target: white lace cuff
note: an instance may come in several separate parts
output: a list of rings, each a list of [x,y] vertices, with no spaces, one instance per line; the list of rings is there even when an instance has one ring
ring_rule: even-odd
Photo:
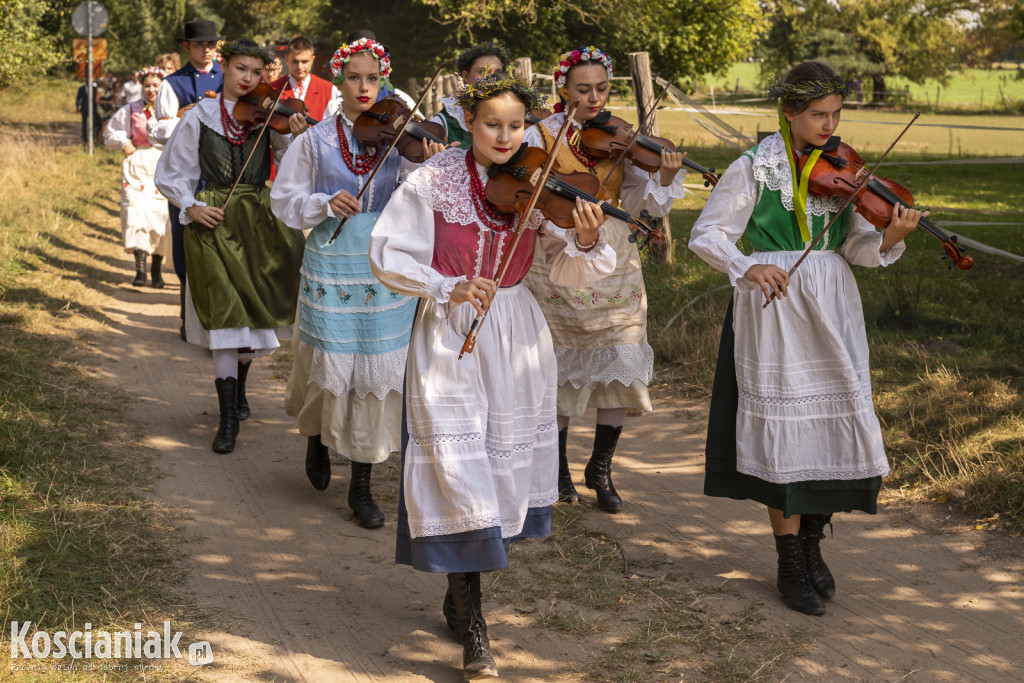
[[[192,218],[186,214],[187,209],[193,206],[207,206],[207,204],[198,200],[192,199],[191,202],[181,207],[180,211],[179,220],[180,224],[183,226],[192,222]]]
[[[675,176],[670,184],[666,186],[661,185],[661,171],[651,180],[648,186],[648,194],[654,201],[663,206],[671,200],[683,198],[685,193],[683,185],[687,172],[687,168],[682,168]]]
[[[905,250],[905,242],[902,240],[889,247],[885,252],[879,252],[879,264],[884,267],[890,265],[895,262],[901,257]],[[879,233],[879,243],[879,248],[884,237],[884,231]]]
[[[467,280],[466,276],[451,277],[443,275],[435,270],[431,269],[429,279],[424,288],[426,294],[434,299],[438,305],[447,304],[449,301],[451,292],[458,283]],[[445,308],[439,305],[437,309],[438,317],[444,317],[441,315]]]
[[[605,226],[601,225],[598,229],[598,238],[592,246],[585,251],[581,251],[576,245],[578,236],[575,228],[570,229],[565,232],[566,245],[564,249],[565,255],[571,258],[582,256],[586,261],[594,261],[602,256],[602,250],[608,245]]]

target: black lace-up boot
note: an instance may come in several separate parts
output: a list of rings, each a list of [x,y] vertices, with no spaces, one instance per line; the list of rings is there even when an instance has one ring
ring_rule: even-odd
[[[832,598],[836,591],[835,581],[820,552],[820,541],[825,538],[824,529],[826,524],[831,528],[831,514],[819,515],[802,514],[801,519],[800,537],[808,575],[813,586],[818,595],[826,599]]]
[[[464,650],[463,665],[465,680],[474,680],[499,677],[496,665],[490,651],[486,622],[482,613],[482,598],[480,586],[480,572],[472,573],[448,573],[449,589],[458,619],[458,634]]]
[[[385,517],[373,499],[370,487],[372,464],[363,463],[352,461],[351,478],[348,499],[348,504],[355,514],[361,526],[368,529],[378,528],[384,525]]]
[[[559,502],[578,503],[580,499],[579,495],[574,486],[567,459],[567,438],[568,428],[558,431],[559,447],[559,463],[558,482]]]
[[[135,249],[134,253],[136,276],[132,283],[133,286],[138,287],[146,286],[146,267],[147,253],[139,249]]]
[[[604,510],[611,513],[616,513],[622,510],[622,501],[615,489],[611,476],[611,466],[612,460],[622,428],[598,424],[596,427],[594,445],[592,455],[585,469],[585,483],[588,488],[595,490],[599,506]]]
[[[237,378],[216,378],[215,383],[218,395],[220,419],[219,427],[212,445],[214,451],[220,453],[228,453],[234,450],[239,427],[237,412]]]
[[[308,437],[305,466],[307,477],[316,490],[325,490],[329,485],[331,478],[331,465],[328,448],[323,444],[319,435]]]
[[[155,254],[152,256],[151,273],[151,286],[157,289],[161,289],[165,287],[165,283],[162,277],[162,263],[163,257],[159,255]]]
[[[237,410],[239,420],[245,420],[249,418],[251,414],[250,406],[249,406],[245,392],[247,375],[251,366],[252,360],[244,363],[239,361],[237,366],[238,380]]]
[[[827,609],[814,588],[807,573],[801,540],[797,534],[774,536],[778,555],[778,573],[777,586],[781,593],[785,604],[794,610],[811,615],[823,615]]]

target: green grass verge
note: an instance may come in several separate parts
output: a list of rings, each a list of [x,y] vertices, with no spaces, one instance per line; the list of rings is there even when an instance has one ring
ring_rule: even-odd
[[[48,84],[46,89],[55,112],[43,126],[35,123],[39,112],[25,105],[41,93],[4,92],[0,109],[0,152],[7,161],[0,171],[0,529],[0,671],[26,681],[67,680],[69,673],[52,668],[73,660],[45,660],[41,669],[11,669],[34,661],[10,658],[10,621],[33,621],[33,630],[72,631],[91,623],[94,630],[133,630],[136,622],[159,631],[164,620],[171,620],[175,630],[186,630],[194,618],[173,593],[186,567],[174,547],[179,539],[171,513],[148,501],[143,492],[152,476],[138,427],[125,420],[129,397],[97,380],[88,370],[90,349],[106,320],[95,285],[108,267],[97,246],[119,238],[110,203],[120,180],[120,160],[101,149],[91,159],[78,148],[73,100],[75,84]],[[74,680],[138,680],[141,676],[132,667],[147,660],[106,661],[128,665],[128,671],[96,670],[75,673]],[[191,675],[169,663],[164,670],[148,670],[147,680],[183,680]]]

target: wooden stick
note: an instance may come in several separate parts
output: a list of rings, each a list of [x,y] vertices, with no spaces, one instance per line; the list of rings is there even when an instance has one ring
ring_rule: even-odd
[[[371,186],[376,175],[383,167],[385,162],[409,124],[415,119],[415,113],[422,103],[430,89],[439,76],[446,64],[442,63],[421,93],[411,110],[409,117],[405,120],[379,160],[373,170],[355,198],[357,202],[361,201],[364,194]],[[339,223],[337,228],[328,241],[328,245],[333,243],[340,233],[349,217],[344,217]]]
[[[516,249],[534,208],[547,181],[556,159],[557,146],[549,155],[541,174],[535,185],[525,209],[520,215],[515,230],[515,235],[511,243],[504,253],[501,261],[498,266],[498,272],[495,280],[498,290],[511,263],[511,257]],[[483,314],[478,314],[474,319],[458,357],[460,361],[466,353],[472,353],[482,325],[489,311],[489,307],[484,310]],[[579,103],[576,98],[566,111],[566,117],[555,139],[561,140],[572,120]]]

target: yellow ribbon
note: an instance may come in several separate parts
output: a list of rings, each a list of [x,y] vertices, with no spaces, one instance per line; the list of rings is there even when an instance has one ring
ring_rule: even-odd
[[[779,114],[780,130],[783,137],[794,190],[794,207],[802,241],[806,246],[811,240],[806,213],[806,205],[808,190],[808,181],[811,170],[822,153],[821,149],[814,149],[805,163],[802,173],[798,173],[796,161],[794,157],[790,124],[784,113],[780,101],[779,108]]]

